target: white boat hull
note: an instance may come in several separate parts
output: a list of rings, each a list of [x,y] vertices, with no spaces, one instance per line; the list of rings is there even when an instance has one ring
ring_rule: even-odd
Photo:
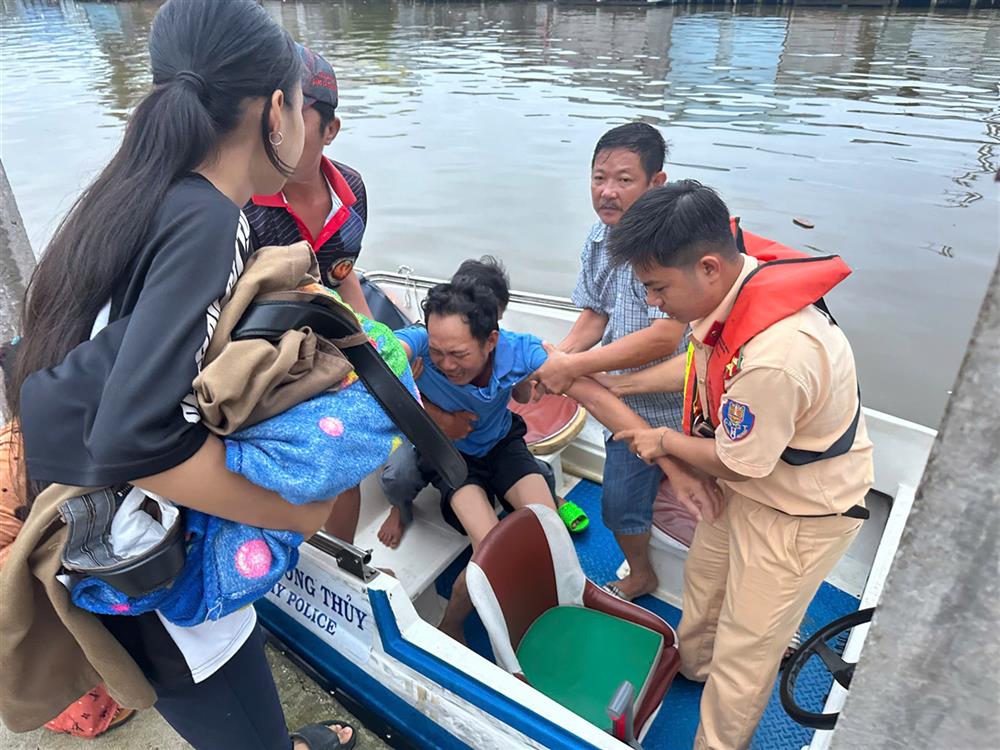
[[[376,564],[393,568],[397,577],[379,575],[368,584],[342,570],[331,556],[304,544],[298,567],[277,584],[259,608],[265,624],[319,672],[363,702],[421,747],[470,747],[482,750],[521,748],[603,748],[620,750],[626,746],[436,629],[444,602],[435,591],[434,580],[468,544],[442,522],[433,491],[425,491],[416,502],[416,518],[398,551],[382,547],[374,537],[388,507],[374,479],[362,485],[362,513],[356,545],[379,550]],[[935,435],[933,430],[866,409],[867,425],[875,445],[876,489],[881,494],[871,501],[873,517],[829,580],[870,607],[877,602]],[[565,299],[514,293],[503,323],[511,329],[529,331],[555,342],[567,332],[577,313]],[[651,553],[661,584],[657,597],[679,607],[686,547],[655,529]],[[599,481],[603,463],[604,431],[592,420],[561,456],[567,470]],[[397,274],[370,275],[413,319],[419,318],[419,300],[435,280],[403,277]],[[848,643],[848,657],[857,658],[867,627],[857,629]],[[846,692],[835,688],[827,700],[827,711],[839,710]],[[815,732],[810,749],[827,748],[831,732]]]

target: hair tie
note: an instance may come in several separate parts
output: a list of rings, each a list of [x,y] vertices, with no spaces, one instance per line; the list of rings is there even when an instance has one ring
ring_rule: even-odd
[[[204,97],[207,93],[207,84],[201,75],[191,70],[182,70],[175,74],[174,79],[191,85],[200,99]]]

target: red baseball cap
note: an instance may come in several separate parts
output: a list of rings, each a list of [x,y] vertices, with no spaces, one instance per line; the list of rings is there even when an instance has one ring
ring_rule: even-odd
[[[302,45],[298,44],[298,51],[303,64],[303,70],[302,85],[305,105],[310,106],[317,102],[323,102],[334,108],[338,106],[338,85],[333,67],[321,56]]]

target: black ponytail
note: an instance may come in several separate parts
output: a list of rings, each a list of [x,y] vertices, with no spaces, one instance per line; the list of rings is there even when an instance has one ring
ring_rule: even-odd
[[[295,166],[282,163],[267,135],[272,92],[282,89],[288,102],[300,77],[301,63],[292,38],[253,0],[169,0],[158,12],[152,26],[149,43],[154,89],[135,107],[118,152],[92,184],[84,190],[54,234],[33,275],[26,294],[13,388],[16,394],[30,373],[56,365],[77,345],[87,339],[95,317],[137,255],[170,186],[211,156],[223,138],[240,123],[247,100],[264,97],[261,127],[264,148],[273,166],[288,176]],[[20,415],[18,398],[9,405],[14,418]]]

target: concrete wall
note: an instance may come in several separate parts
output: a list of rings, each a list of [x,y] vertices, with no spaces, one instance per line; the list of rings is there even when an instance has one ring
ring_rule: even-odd
[[[0,340],[5,341],[10,339],[15,333],[20,316],[20,307],[26,285],[35,266],[35,261],[11,187],[1,161],[0,163]]]
[[[7,342],[17,334],[20,323],[21,307],[26,286],[35,267],[35,260],[12,190],[0,160],[0,342]],[[5,421],[7,416],[6,404],[3,395],[3,374],[0,372],[0,422]]]
[[[832,741],[831,750],[945,748],[949,750],[977,750],[997,747],[1000,736],[1000,559],[1000,491],[1000,263],[992,279],[888,581]]]

